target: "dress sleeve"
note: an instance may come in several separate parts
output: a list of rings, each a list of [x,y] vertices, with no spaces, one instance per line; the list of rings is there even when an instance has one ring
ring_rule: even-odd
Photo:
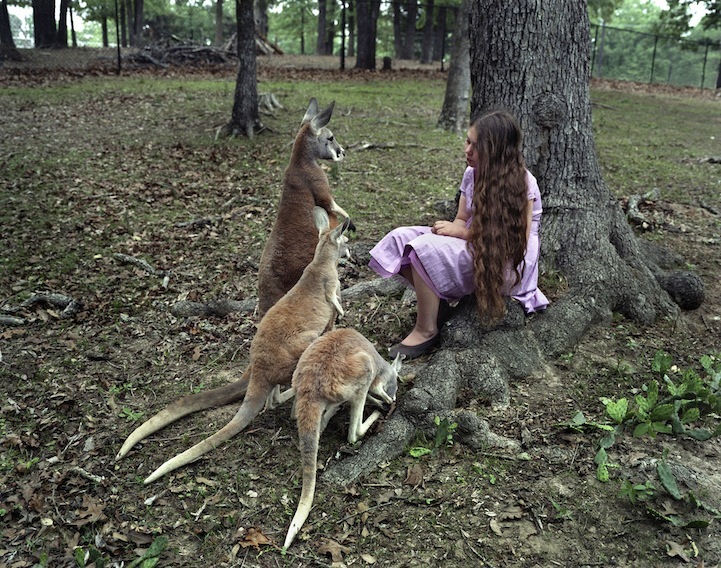
[[[536,178],[528,171],[526,172],[527,186],[527,197],[529,201],[540,201],[540,192],[538,184]]]
[[[460,191],[462,195],[466,197],[466,203],[472,203],[473,196],[474,182],[474,169],[471,167],[467,167],[464,173],[460,187]]]

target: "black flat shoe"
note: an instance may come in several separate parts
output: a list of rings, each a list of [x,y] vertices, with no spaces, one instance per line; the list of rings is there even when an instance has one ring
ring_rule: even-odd
[[[440,332],[432,338],[422,343],[415,346],[408,346],[400,343],[390,348],[389,353],[392,358],[395,358],[399,353],[407,360],[413,359],[425,354],[430,351],[440,343]]]

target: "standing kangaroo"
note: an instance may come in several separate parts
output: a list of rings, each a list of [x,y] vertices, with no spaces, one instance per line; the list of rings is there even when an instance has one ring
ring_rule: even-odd
[[[302,466],[302,491],[298,506],[285,539],[284,548],[289,547],[307,518],[311,509],[315,488],[319,437],[326,427],[330,419],[344,402],[350,402],[350,424],[348,434],[348,443],[355,443],[381,415],[377,409],[363,422],[363,410],[367,399],[380,406],[382,401],[391,404],[396,398],[398,373],[401,367],[400,355],[390,364],[384,360],[369,340],[353,329],[338,329],[321,336],[312,343],[300,358],[292,379],[292,386],[296,395],[293,408],[297,420]]]
[[[342,161],[346,152],[338,143],[330,130],[325,126],[329,123],[334,107],[334,102],[319,113],[317,99],[311,98],[293,146],[290,161],[285,171],[276,219],[264,247],[260,262],[258,278],[258,312],[261,317],[298,281],[305,267],[312,259],[318,237],[313,220],[313,206],[323,207],[329,217],[331,229],[338,224],[338,217],[345,218],[350,217],[333,199],[328,179],[317,160]]]
[[[343,233],[349,224],[347,219],[334,229],[330,229],[328,216],[322,208],[316,207],[314,213],[319,238],[314,257],[294,287],[270,309],[260,322],[250,348],[250,365],[239,380],[226,386],[185,397],[175,401],[135,430],[124,443],[116,459],[122,458],[136,443],[176,420],[193,412],[222,404],[229,404],[245,396],[239,410],[228,424],[216,433],[161,465],[144,482],[149,483],[165,474],[193,461],[239,433],[265,408],[270,409],[290,399],[295,391],[291,388],[281,393],[280,386],[290,386],[293,372],[301,355],[312,342],[326,330],[332,328],[337,314],[344,315],[340,301],[340,284],[337,266],[341,247],[345,246]]]

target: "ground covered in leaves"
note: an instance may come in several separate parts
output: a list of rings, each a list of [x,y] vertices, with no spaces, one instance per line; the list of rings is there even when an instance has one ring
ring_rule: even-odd
[[[435,219],[439,201],[453,197],[462,169],[461,139],[433,130],[443,96],[444,74],[432,66],[373,73],[334,72],[336,60],[287,57],[260,61],[260,89],[274,92],[285,108],[262,118],[269,130],[255,139],[213,142],[214,131],[230,115],[234,69],[126,69],[115,78],[103,58],[73,66],[18,65],[0,70],[0,217],[3,243],[0,262],[0,566],[375,566],[717,566],[721,560],[721,446],[716,436],[704,441],[677,435],[633,436],[634,424],[626,422],[608,439],[623,398],[633,410],[650,398],[655,380],[668,397],[664,372],[675,386],[691,382],[694,369],[706,387],[700,417],[688,416],[687,429],[715,428],[714,398],[720,378],[717,362],[702,356],[718,355],[721,331],[721,164],[721,102],[710,93],[614,84],[593,85],[594,123],[601,162],[609,184],[623,201],[657,187],[660,192],[639,200],[638,234],[669,247],[705,280],[706,300],[700,309],[644,329],[619,317],[598,328],[544,372],[511,385],[510,407],[492,409],[481,393],[464,392],[457,405],[477,410],[495,433],[517,441],[522,451],[475,451],[453,442],[453,425],[441,422],[436,439],[416,439],[413,448],[347,488],[320,482],[309,520],[287,555],[279,552],[301,489],[295,430],[286,406],[264,414],[241,436],[199,461],[145,487],[141,481],[159,464],[226,423],[235,409],[223,408],[185,419],[148,439],[118,463],[114,455],[133,428],[174,398],[221,384],[244,369],[257,318],[251,311],[222,317],[174,317],[170,309],[181,300],[253,299],[258,259],[274,214],[280,182],[295,131],[310,96],[338,102],[331,126],[349,154],[343,166],[328,171],[338,202],[355,217],[354,258],[341,268],[344,288],[372,277],[365,265],[369,246],[396,224]],[[357,327],[382,349],[398,340],[412,321],[412,306],[400,297],[374,297],[345,303],[347,315],[338,325]],[[344,442],[348,414],[341,412],[332,422],[319,450],[321,468],[356,451]],[[564,293],[562,277],[548,270],[542,282],[551,299]],[[401,394],[424,363],[422,359],[404,367]],[[661,413],[643,423],[653,432],[670,424]]]

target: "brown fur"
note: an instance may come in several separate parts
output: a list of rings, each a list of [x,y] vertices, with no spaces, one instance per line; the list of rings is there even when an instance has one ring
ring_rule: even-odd
[[[285,549],[290,545],[305,521],[311,509],[315,488],[319,437],[333,415],[345,401],[351,404],[348,443],[354,443],[363,436],[380,415],[378,411],[374,412],[363,422],[363,411],[367,398],[378,405],[380,403],[374,396],[389,404],[395,400],[400,356],[391,365],[383,359],[372,344],[362,335],[353,329],[337,329],[317,338],[300,358],[292,378],[292,385],[296,395],[294,410],[297,421],[303,473],[303,487],[297,510],[292,521],[284,545]]]
[[[329,216],[331,229],[338,225],[338,215],[349,217],[334,201],[327,176],[318,163],[320,159],[342,161],[345,152],[325,126],[330,119],[334,103],[319,113],[316,100],[312,98],[294,143],[289,164],[286,169],[276,218],[261,257],[258,282],[258,312],[261,317],[298,281],[306,265],[312,260],[318,236],[313,220],[313,206],[322,207]]]
[[[265,406],[271,408],[291,398],[294,392],[292,388],[281,394],[280,387],[290,385],[294,369],[302,353],[319,335],[332,326],[337,313],[344,314],[339,302],[340,288],[337,265],[345,224],[334,229],[328,228],[328,217],[322,209],[316,208],[317,223],[321,233],[314,257],[295,286],[276,304],[272,307],[261,321],[250,348],[250,365],[240,380],[228,386],[180,399],[149,420],[153,427],[145,428],[145,424],[130,436],[119,453],[118,458],[126,454],[133,445],[148,435],[194,410],[188,410],[189,406],[198,410],[229,401],[218,396],[218,391],[230,392],[237,399],[243,390],[246,396],[234,418],[221,430],[163,464],[144,481],[148,483],[173,470],[197,459],[243,430]]]

